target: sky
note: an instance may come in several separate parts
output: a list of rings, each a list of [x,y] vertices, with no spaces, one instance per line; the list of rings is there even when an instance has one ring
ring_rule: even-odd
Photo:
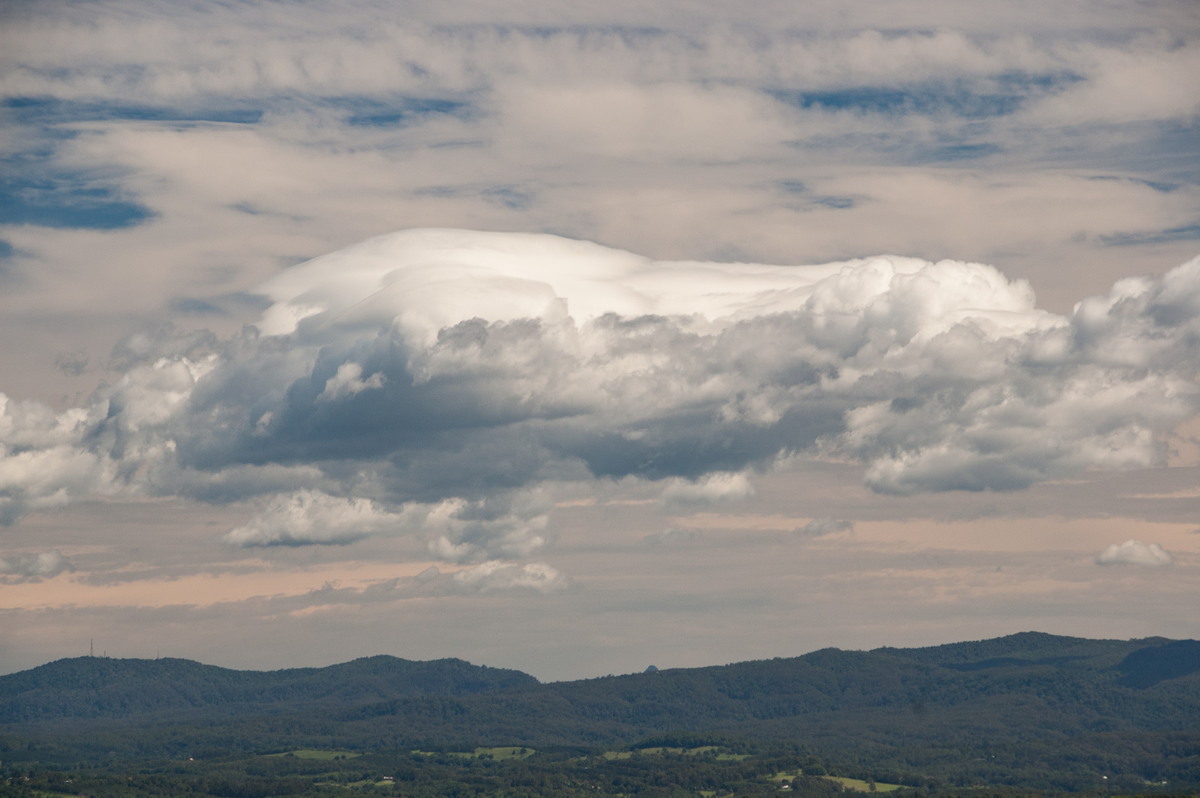
[[[815,649],[929,645],[1034,630],[1092,638],[1200,638],[1200,11],[1191,0],[972,3],[964,0],[761,2],[203,2],[10,0],[0,14],[0,673],[72,656],[183,657],[237,669],[318,666],[381,653],[420,660],[455,657],[557,680],[803,654]]]

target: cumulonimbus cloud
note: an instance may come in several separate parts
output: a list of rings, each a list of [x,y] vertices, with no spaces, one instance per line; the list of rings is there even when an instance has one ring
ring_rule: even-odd
[[[122,350],[125,374],[81,407],[58,413],[35,403],[7,402],[0,407],[0,514],[9,523],[23,513],[90,495],[136,492],[223,501],[270,495],[261,515],[229,534],[238,545],[333,543],[394,531],[424,535],[435,555],[461,563],[524,558],[545,545],[550,501],[537,490],[543,482],[597,478],[671,479],[664,499],[746,496],[745,473],[794,455],[860,461],[872,490],[897,494],[952,490],[1011,490],[1089,469],[1143,467],[1164,461],[1168,431],[1200,410],[1195,353],[1200,336],[1200,258],[1156,279],[1132,277],[1062,317],[1039,309],[1029,286],[983,264],[886,256],[813,266],[667,262],[555,236],[416,229],[382,236],[286,270],[260,289],[270,303],[258,327],[227,340],[196,334],[140,339]]]

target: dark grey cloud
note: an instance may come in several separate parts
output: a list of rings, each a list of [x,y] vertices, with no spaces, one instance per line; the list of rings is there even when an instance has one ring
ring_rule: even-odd
[[[29,553],[4,556],[0,556],[0,583],[7,582],[38,581],[55,577],[62,573],[75,570],[72,564],[58,550],[33,554]]]

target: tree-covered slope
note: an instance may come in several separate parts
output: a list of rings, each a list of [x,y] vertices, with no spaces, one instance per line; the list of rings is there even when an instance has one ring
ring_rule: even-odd
[[[317,705],[343,706],[406,696],[454,696],[535,684],[535,678],[518,671],[477,666],[454,658],[421,663],[388,656],[376,656],[322,668],[288,669],[268,672],[231,670],[181,659],[111,659],[103,657],[81,657],[57,661],[23,672],[0,677],[0,724],[75,718],[126,718],[185,710],[205,710],[225,715],[307,710]]]
[[[1027,633],[1002,638],[925,648],[858,651],[826,649],[797,657],[544,684],[517,672],[480,668],[454,659],[422,664],[382,656],[326,668],[247,673],[178,661],[66,660],[0,679],[0,752],[34,744],[59,757],[211,755],[302,747],[384,750],[505,745],[594,748],[631,745],[650,737],[693,740],[710,737],[809,752],[853,770],[882,769],[901,775],[937,774],[950,781],[1057,786],[1065,789],[1105,770],[1131,778],[1200,784],[1200,643],[1156,638],[1129,641],[1093,640]]]

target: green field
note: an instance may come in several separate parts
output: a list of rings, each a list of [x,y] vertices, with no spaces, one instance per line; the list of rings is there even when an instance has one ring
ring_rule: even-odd
[[[871,782],[864,780],[846,777],[824,775],[822,778],[838,783],[846,789],[862,792],[889,792],[902,789],[903,785],[880,782],[874,782],[874,790],[871,789]],[[776,773],[770,780],[778,782],[790,781],[802,775],[802,771]]]
[[[661,756],[666,754],[692,756],[699,756],[709,753],[713,753],[717,761],[743,761],[751,755],[731,753],[717,746],[701,746],[692,748],[672,747],[657,747],[639,748],[635,750],[608,751],[604,752],[603,757],[608,760],[631,759],[634,755],[651,756]]]
[[[844,777],[828,776],[823,777],[841,784],[846,788],[862,792],[871,792],[871,783],[863,780]],[[875,782],[875,792],[888,792],[901,789],[903,785],[892,784],[879,782]]]
[[[332,761],[356,758],[362,755],[355,752],[340,750],[302,749],[295,750],[267,755],[273,757],[294,757],[300,759],[326,761]]]
[[[525,758],[537,753],[534,749],[520,746],[498,746],[496,747],[478,747],[472,751],[445,752],[440,755],[458,757],[468,759],[481,759],[504,760]],[[424,756],[438,756],[437,752],[414,750],[412,753]]]

